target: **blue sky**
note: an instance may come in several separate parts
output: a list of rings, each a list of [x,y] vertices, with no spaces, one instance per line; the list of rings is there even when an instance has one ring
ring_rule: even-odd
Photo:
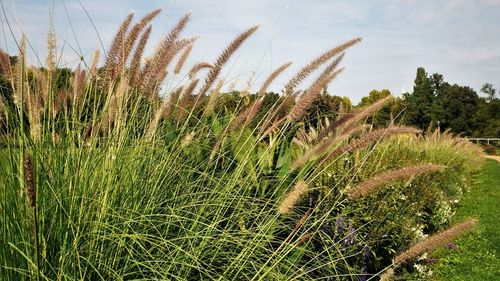
[[[255,24],[261,25],[257,33],[251,37],[223,70],[228,83],[244,89],[248,83],[256,90],[272,69],[290,60],[295,63],[270,88],[277,91],[296,70],[327,49],[354,37],[360,36],[364,38],[362,43],[349,50],[343,62],[346,69],[329,87],[330,93],[349,97],[356,103],[371,90],[387,88],[397,95],[406,90],[411,91],[417,67],[422,65],[430,73],[442,73],[448,82],[471,86],[478,90],[483,83],[489,82],[500,89],[500,0],[464,0],[442,1],[413,0],[345,1],[323,0],[310,1],[290,0],[274,0],[270,1],[254,0],[209,1],[195,0],[174,1],[166,0],[135,1],[129,0],[81,0],[81,4],[76,0],[52,0],[60,59],[59,65],[75,66],[81,54],[89,61],[94,48],[107,48],[120,23],[130,11],[134,11],[136,19],[155,8],[162,8],[163,12],[154,20],[153,33],[148,50],[152,51],[156,42],[184,13],[192,12],[192,20],[182,35],[187,36],[201,35],[188,62],[212,61],[238,33]],[[31,63],[44,62],[46,34],[49,22],[49,0],[1,0],[5,13],[1,20],[2,37],[0,47],[12,53],[16,52],[14,40],[7,24],[6,16],[14,34],[18,37],[20,29],[25,33],[32,48]],[[94,29],[82,6],[86,9],[98,33]],[[178,78],[166,81],[170,85],[176,85]],[[307,80],[301,87],[307,87]]]

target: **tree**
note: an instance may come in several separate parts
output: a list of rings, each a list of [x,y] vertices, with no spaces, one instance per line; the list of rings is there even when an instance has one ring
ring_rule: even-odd
[[[488,83],[486,83],[481,87],[480,91],[486,94],[487,96],[487,100],[489,101],[493,101],[491,100],[495,99],[496,89],[494,89],[492,84]]]
[[[391,93],[388,89],[384,89],[380,91],[373,89],[375,90],[370,91],[368,95],[368,96],[362,98],[361,101],[358,105],[359,106],[368,106],[374,103],[379,100],[388,96],[392,94]]]
[[[438,119],[437,113],[438,109],[435,104],[436,100],[436,93],[432,86],[432,79],[429,78],[424,68],[420,67],[417,70],[416,78],[414,84],[413,93],[409,93],[403,94],[405,104],[407,108],[405,118],[405,122],[413,125],[421,129],[425,129],[433,122],[437,121]]]
[[[446,84],[443,89],[436,107],[439,109],[442,116],[441,120],[442,127],[446,128],[450,128],[452,132],[464,134],[466,136],[471,136],[475,129],[476,125],[474,122],[474,114],[478,111],[479,107],[480,99],[476,92],[472,88],[465,86],[460,86],[456,84],[452,85]]]

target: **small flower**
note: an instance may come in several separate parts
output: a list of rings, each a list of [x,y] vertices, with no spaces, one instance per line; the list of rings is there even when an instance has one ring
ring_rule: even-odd
[[[457,249],[457,245],[450,241],[450,243],[449,241],[446,245],[446,249],[447,248],[454,251]]]
[[[432,264],[434,264],[438,261],[433,257],[432,256],[427,259],[427,263]]]
[[[335,226],[335,235],[337,236],[341,235],[341,234],[343,231],[343,219],[344,218],[340,217],[336,219]]]

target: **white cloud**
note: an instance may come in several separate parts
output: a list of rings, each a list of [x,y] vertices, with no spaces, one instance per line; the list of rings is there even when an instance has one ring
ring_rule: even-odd
[[[349,51],[343,64],[347,69],[329,88],[336,94],[349,96],[356,102],[374,88],[389,88],[398,94],[402,88],[411,89],[417,66],[425,66],[430,73],[439,72],[458,83],[475,87],[487,81],[500,86],[498,71],[500,67],[499,53],[500,39],[497,34],[500,23],[500,0],[435,0],[332,1],[328,0],[312,1],[281,0],[271,1],[256,0],[210,1],[193,0],[183,1],[155,0],[151,1],[113,0],[108,1],[89,0],[82,1],[98,31],[106,49],[122,19],[132,10],[138,19],[154,8],[163,8],[163,13],[155,21],[151,42],[157,41],[179,17],[191,10],[194,18],[185,31],[185,36],[202,35],[189,61],[212,60],[239,32],[255,24],[261,24],[259,31],[247,42],[224,70],[224,74],[230,77],[238,76],[242,86],[252,72],[258,73],[257,86],[273,68],[292,59],[295,64],[274,85],[282,85],[291,74],[323,51],[355,36],[364,36],[364,42]],[[59,44],[65,44],[63,58],[72,62],[78,61],[80,45],[82,54],[89,58],[94,48],[100,45],[98,34],[94,30],[90,20],[77,1],[66,0],[69,20],[61,1],[55,1],[54,13]],[[36,52],[43,58],[48,19],[46,1],[18,0],[5,2],[9,20],[14,23],[14,2],[17,15]],[[9,50],[13,49],[12,39],[8,39]],[[2,25],[5,31],[5,21],[2,16]],[[77,38],[72,34],[71,23]],[[148,51],[154,49],[152,43]]]

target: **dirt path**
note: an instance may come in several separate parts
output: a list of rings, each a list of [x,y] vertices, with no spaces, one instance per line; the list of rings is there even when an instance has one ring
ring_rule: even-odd
[[[496,160],[500,162],[500,156],[488,155],[486,155],[483,157]]]

